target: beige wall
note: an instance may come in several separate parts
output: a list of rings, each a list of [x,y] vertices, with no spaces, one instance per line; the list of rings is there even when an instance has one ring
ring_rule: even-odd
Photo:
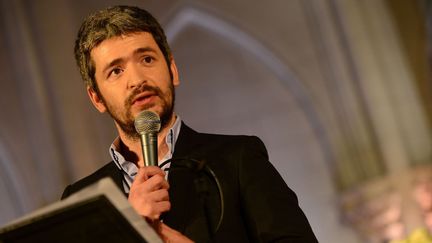
[[[128,3],[145,7],[157,17],[165,28],[179,68],[182,83],[177,92],[177,112],[183,120],[198,131],[237,134],[254,134],[260,136],[266,144],[272,161],[290,187],[298,194],[300,203],[321,242],[361,242],[362,240],[346,222],[339,204],[341,198],[366,181],[376,178],[383,178],[418,163],[429,163],[431,158],[431,135],[425,107],[417,88],[417,79],[407,61],[391,10],[385,1],[328,0],[250,1],[243,0],[205,1],[126,1]],[[1,49],[0,108],[4,114],[0,120],[0,193],[9,196],[1,198],[0,224],[58,199],[65,185],[82,177],[109,161],[108,146],[115,137],[114,126],[108,116],[99,114],[90,105],[73,59],[72,51],[75,35],[82,18],[93,10],[125,1],[12,1],[1,0],[2,31],[0,42]]]

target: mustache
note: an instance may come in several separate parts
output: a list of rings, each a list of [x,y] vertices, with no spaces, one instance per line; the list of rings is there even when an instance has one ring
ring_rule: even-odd
[[[132,106],[132,103],[135,98],[140,94],[146,91],[148,92],[152,92],[156,95],[160,97],[161,97],[162,93],[162,92],[160,89],[160,88],[152,86],[145,84],[143,84],[134,89],[125,101],[125,106],[128,107]]]

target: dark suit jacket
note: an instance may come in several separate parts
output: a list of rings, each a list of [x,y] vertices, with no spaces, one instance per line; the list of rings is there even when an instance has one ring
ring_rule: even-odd
[[[196,172],[192,169],[183,169],[180,163],[172,162],[169,174],[171,210],[163,216],[164,223],[186,235],[197,242],[294,242],[305,243],[317,241],[305,216],[299,207],[296,195],[285,183],[279,174],[268,160],[267,152],[261,140],[256,137],[248,136],[233,136],[197,133],[183,124],[176,144],[173,158],[189,158],[204,161],[208,167],[215,173],[223,193],[222,202],[217,185],[210,175]],[[64,198],[76,191],[104,177],[110,176],[123,191],[122,174],[113,162],[111,162],[87,177],[67,187],[61,197]],[[220,219],[222,204],[224,211],[222,221],[219,228],[214,232]]]

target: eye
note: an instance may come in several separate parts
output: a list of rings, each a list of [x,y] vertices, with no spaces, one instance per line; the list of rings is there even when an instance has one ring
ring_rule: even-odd
[[[151,64],[154,60],[154,58],[150,56],[144,56],[142,60],[143,62],[147,64]]]
[[[116,67],[114,68],[109,72],[108,77],[115,76],[116,76],[120,75],[123,71],[124,70],[119,67]]]

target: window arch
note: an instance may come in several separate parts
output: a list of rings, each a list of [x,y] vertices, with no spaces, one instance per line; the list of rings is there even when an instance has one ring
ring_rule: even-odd
[[[232,42],[236,45],[252,55],[262,60],[262,63],[275,74],[285,88],[293,95],[295,100],[307,119],[315,133],[318,142],[324,155],[326,164],[331,168],[335,168],[330,144],[325,134],[324,129],[317,112],[310,99],[308,92],[304,86],[293,73],[275,53],[251,35],[218,17],[202,9],[189,5],[184,5],[176,13],[166,24],[165,31],[169,42],[173,43],[178,35],[188,26],[193,25],[200,27],[208,31],[215,33]]]

